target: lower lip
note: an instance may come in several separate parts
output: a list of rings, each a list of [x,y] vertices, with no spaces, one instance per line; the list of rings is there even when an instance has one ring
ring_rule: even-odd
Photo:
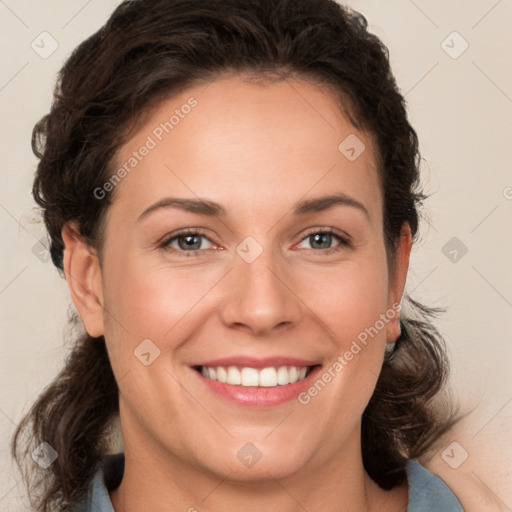
[[[273,387],[264,387],[233,385],[206,378],[202,374],[195,370],[193,370],[209,389],[219,396],[239,406],[254,407],[270,407],[280,405],[292,400],[297,399],[298,395],[306,390],[311,384],[321,367],[316,365],[310,372],[307,377],[300,381],[292,384],[284,385],[280,385]]]

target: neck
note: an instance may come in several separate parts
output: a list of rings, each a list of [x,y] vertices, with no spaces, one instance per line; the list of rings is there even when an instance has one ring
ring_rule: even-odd
[[[247,512],[259,512],[263,509],[278,512],[295,512],[302,509],[311,512],[395,511],[407,509],[407,485],[385,492],[372,481],[363,469],[358,430],[340,451],[321,463],[306,465],[294,473],[278,479],[273,476],[271,471],[266,471],[263,477],[253,480],[243,480],[232,477],[236,473],[218,474],[202,466],[179,459],[165,451],[162,447],[145,439],[143,443],[137,443],[134,435],[127,437],[133,442],[125,443],[125,469],[121,485],[109,494],[116,512],[141,512],[147,510],[154,512],[166,512],[175,510],[209,512],[221,510],[227,512],[243,509]]]

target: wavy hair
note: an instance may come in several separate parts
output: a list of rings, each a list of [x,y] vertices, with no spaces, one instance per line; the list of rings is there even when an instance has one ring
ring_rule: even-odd
[[[103,222],[113,194],[100,201],[94,197],[94,190],[106,182],[112,174],[117,150],[126,142],[144,116],[161,101],[202,81],[208,82],[226,74],[242,74],[258,79],[284,80],[295,77],[327,86],[343,100],[340,104],[356,127],[369,133],[375,140],[382,188],[385,243],[392,266],[395,246],[403,223],[408,223],[416,240],[420,207],[426,196],[420,191],[419,174],[420,158],[417,135],[408,120],[405,102],[391,72],[387,47],[367,29],[365,17],[331,0],[128,0],[121,3],[103,27],[77,47],[60,71],[50,112],[37,123],[33,131],[32,148],[39,160],[32,193],[43,213],[53,263],[62,272],[63,239],[60,233],[67,222],[77,221],[83,238],[100,252],[103,241]],[[93,338],[84,332],[75,339],[62,371],[42,393],[21,422],[12,440],[12,452],[24,474],[35,509],[39,512],[69,510],[86,495],[92,476],[111,447],[112,425],[118,414],[118,391],[103,337]],[[445,383],[449,366],[443,340],[431,321],[437,311],[406,296],[409,313],[402,320],[405,328],[395,351],[386,358],[373,395],[362,417],[362,451],[365,470],[382,488],[391,489],[405,479],[405,460],[423,455],[454,422],[438,399]],[[46,441],[58,452],[58,459],[43,473],[29,458],[32,448]]]

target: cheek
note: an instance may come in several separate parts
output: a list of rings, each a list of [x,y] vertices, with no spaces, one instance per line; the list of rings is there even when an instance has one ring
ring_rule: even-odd
[[[387,269],[384,258],[373,256],[372,258],[352,260],[336,269],[323,269],[314,275],[307,278],[301,277],[301,298],[304,297],[304,302],[327,326],[341,348],[349,341],[356,338],[361,331],[373,325],[386,310],[388,298],[388,280]]]
[[[315,312],[330,334],[331,344],[329,351],[330,357],[316,380],[307,391],[299,396],[299,401],[311,417],[324,418],[325,428],[329,430],[333,445],[340,446],[358,423],[374,390],[383,360],[386,332],[381,316],[387,309],[388,276],[384,256],[379,257],[379,249],[375,248],[370,257],[352,261],[343,268],[324,276],[318,275],[315,281],[314,293],[308,295],[308,306]]]
[[[178,336],[173,336],[173,331],[180,334],[192,324],[197,322],[197,316],[201,310],[201,302],[210,292],[221,276],[218,269],[206,269],[186,267],[170,269],[164,265],[148,267],[135,257],[120,259],[105,272],[107,279],[105,283],[105,311],[106,309],[105,330],[106,336],[112,341],[113,349],[127,351],[128,346],[132,352],[143,339],[150,339],[162,350],[169,349],[177,343]]]
[[[185,277],[185,274],[168,273],[141,273],[136,271],[129,273],[130,279],[114,284],[117,297],[114,307],[122,317],[124,322],[131,327],[132,332],[145,336],[154,336],[160,338],[191,310],[201,297],[207,291],[204,281],[198,282],[190,276]]]
[[[321,321],[330,336],[331,343],[329,360],[320,378],[329,382],[327,391],[315,405],[318,414],[323,414],[322,409],[327,404],[338,404],[342,396],[344,407],[333,414],[333,424],[338,425],[345,422],[351,423],[355,418],[359,418],[374,390],[377,379],[381,369],[386,337],[386,323],[381,320],[382,315],[386,313],[388,298],[388,276],[385,255],[377,246],[367,253],[368,257],[350,261],[335,271],[316,274],[315,287],[311,286],[306,303]],[[316,389],[323,389],[321,383]]]
[[[215,301],[215,287],[219,285],[227,269],[221,266],[207,265],[200,267],[183,266],[170,269],[163,264],[156,267],[146,267],[134,258],[117,259],[105,272],[105,302],[107,331],[122,329],[137,339],[152,338],[160,340],[169,338],[170,331],[190,323],[190,318],[201,314],[205,303]],[[306,308],[305,316],[308,309],[337,335],[344,339],[356,335],[364,328],[374,324],[379,315],[384,312],[387,304],[388,279],[384,251],[375,246],[361,257],[348,260],[337,266],[298,267],[289,270],[287,278],[291,288]]]
[[[159,389],[168,389],[170,395],[174,396],[172,407],[175,413],[188,404],[180,402],[183,398],[178,384],[166,372],[173,372],[172,359],[179,360],[179,354],[182,346],[187,347],[187,341],[201,323],[201,299],[207,295],[215,281],[213,277],[209,278],[204,273],[181,269],[172,271],[167,268],[143,268],[140,263],[127,258],[112,265],[105,288],[105,337],[113,370],[122,395],[131,412],[141,417],[153,415],[151,411],[168,409],[172,406],[155,392]]]

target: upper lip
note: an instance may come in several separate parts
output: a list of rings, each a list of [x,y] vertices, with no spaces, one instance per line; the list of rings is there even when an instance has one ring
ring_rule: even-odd
[[[280,356],[260,358],[249,356],[233,356],[229,357],[205,361],[198,363],[192,366],[197,366],[218,367],[216,366],[227,367],[231,366],[256,368],[277,367],[286,366],[307,367],[321,364],[317,361],[313,361],[294,357]]]

